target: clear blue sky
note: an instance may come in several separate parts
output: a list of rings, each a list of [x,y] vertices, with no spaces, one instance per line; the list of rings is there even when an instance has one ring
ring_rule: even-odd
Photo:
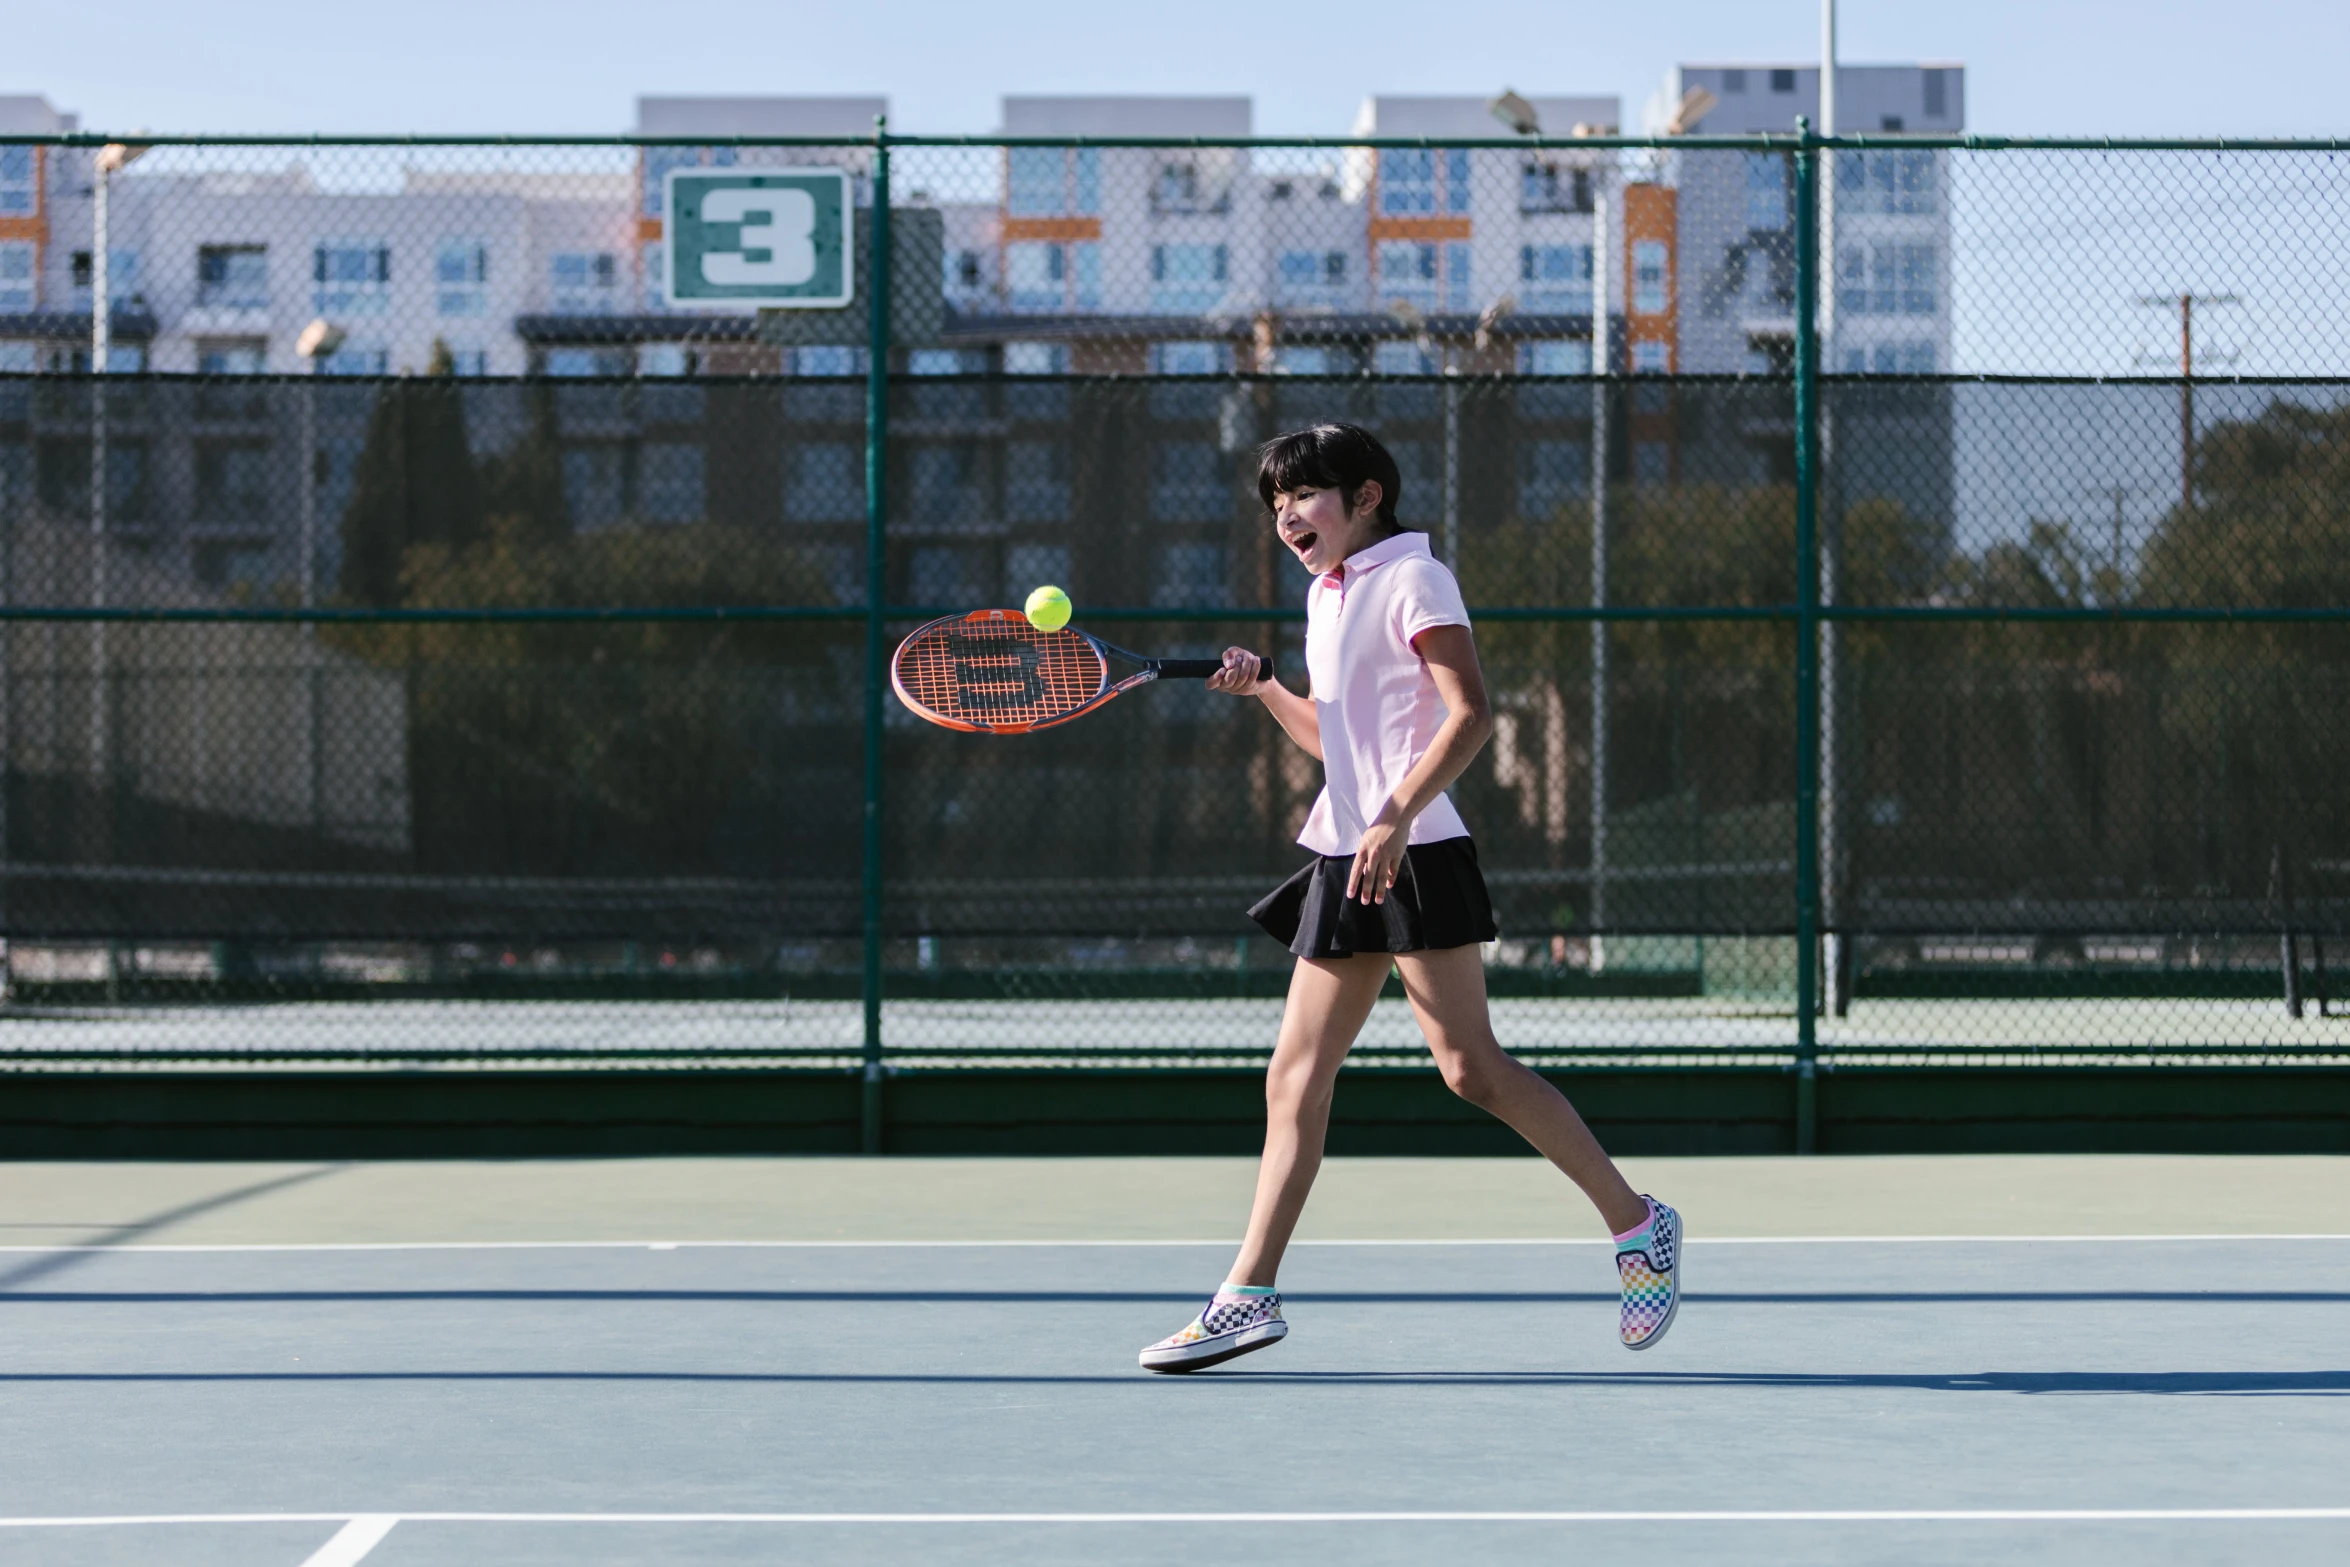
[[[598,132],[626,129],[637,93],[887,93],[902,131],[987,131],[1004,92],[1251,94],[1262,134],[1344,132],[1365,92],[1613,91],[1625,99],[1627,124],[1675,60],[1731,57],[1816,59],[1816,0],[1682,0],[1677,4],[1509,5],[1486,0],[1302,5],[1230,0],[1137,4],[1129,0],[952,0],[696,0],[623,4],[616,0],[404,0],[374,7],[303,0],[111,0],[101,6],[26,5],[11,21],[0,91],[40,91],[97,130]],[[2350,135],[2342,78],[2350,62],[2350,2],[2335,0],[1986,0],[1847,0],[1842,13],[1846,61],[1958,59],[1969,68],[1970,129],[1998,133]]]

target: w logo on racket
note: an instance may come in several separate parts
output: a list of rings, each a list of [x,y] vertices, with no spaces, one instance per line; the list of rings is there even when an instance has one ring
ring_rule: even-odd
[[[950,638],[960,704],[969,709],[1008,711],[1040,702],[1046,695],[1043,651],[1033,643],[959,636]]]

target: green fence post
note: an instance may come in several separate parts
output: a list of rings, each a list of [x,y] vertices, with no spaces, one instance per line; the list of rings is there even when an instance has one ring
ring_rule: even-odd
[[[1807,118],[1799,118],[1795,173],[1795,291],[1794,392],[1796,495],[1796,774],[1795,823],[1797,1056],[1795,1090],[1795,1143],[1798,1154],[1812,1154],[1817,1149],[1817,950],[1819,938],[1818,815],[1819,771],[1819,567],[1817,555],[1819,416],[1817,305],[1821,278],[1817,197],[1818,147]]]
[[[867,532],[862,850],[862,1034],[861,1152],[878,1155],[883,1147],[884,1084],[882,1027],[884,686],[886,675],[886,481],[890,335],[889,190],[889,140],[885,115],[876,119],[868,272],[869,314],[866,453]]]

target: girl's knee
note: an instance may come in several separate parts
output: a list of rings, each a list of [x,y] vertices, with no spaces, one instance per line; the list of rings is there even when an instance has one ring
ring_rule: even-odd
[[[1448,1089],[1465,1101],[1482,1106],[1492,1100],[1498,1084],[1502,1059],[1497,1051],[1479,1051],[1448,1049],[1437,1053],[1439,1070]]]

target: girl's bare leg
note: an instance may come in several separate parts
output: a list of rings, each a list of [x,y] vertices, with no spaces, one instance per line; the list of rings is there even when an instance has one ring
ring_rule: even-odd
[[[1336,1074],[1373,1007],[1392,961],[1388,953],[1365,953],[1340,960],[1298,959],[1266,1085],[1267,1132],[1246,1239],[1228,1277],[1232,1283],[1272,1286],[1277,1271],[1321,1163]]]
[[[1647,1206],[1628,1184],[1567,1099],[1554,1086],[1503,1050],[1491,1029],[1480,949],[1474,945],[1398,954],[1394,958],[1415,1015],[1446,1083],[1456,1094],[1504,1121],[1568,1176],[1591,1199],[1612,1233],[1620,1234],[1647,1221]]]

